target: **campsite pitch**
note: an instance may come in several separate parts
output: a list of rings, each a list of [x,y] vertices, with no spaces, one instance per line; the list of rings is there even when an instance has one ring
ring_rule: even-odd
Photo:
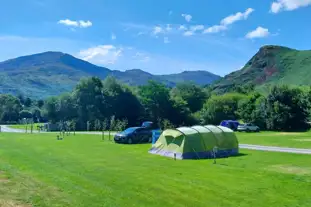
[[[300,148],[304,148],[311,149],[311,132],[269,132],[251,133],[247,133],[243,132],[241,133],[237,132],[236,134],[238,138],[240,143],[245,144],[253,144],[257,145],[274,146],[283,147]]]
[[[86,206],[90,207],[117,206],[195,206],[257,207],[310,206],[311,202],[309,194],[311,190],[311,157],[307,155],[301,155],[267,152],[241,150],[241,156],[218,160],[214,166],[212,160],[181,160],[175,161],[169,158],[152,155],[147,152],[150,148],[150,144],[130,145],[122,145],[107,141],[102,141],[99,135],[79,135],[66,137],[62,141],[57,141],[55,134],[20,134],[0,133],[0,181],[0,206],[38,206],[42,207],[59,206]]]

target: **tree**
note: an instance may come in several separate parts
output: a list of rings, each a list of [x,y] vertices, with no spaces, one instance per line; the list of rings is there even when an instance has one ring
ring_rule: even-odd
[[[244,122],[253,123],[260,127],[262,129],[266,129],[266,117],[267,119],[266,112],[266,99],[260,94],[256,92],[250,94],[239,102],[238,105],[238,109],[237,113],[239,118],[243,120]]]
[[[19,118],[19,112],[21,111],[22,107],[20,101],[15,97],[11,95],[0,95],[0,121],[3,122],[17,122]]]
[[[44,113],[44,117],[46,117],[51,123],[55,123],[60,120],[59,117],[58,105],[58,101],[57,97],[50,97],[45,101],[43,115]]]
[[[154,81],[149,81],[148,84],[140,87],[139,93],[141,101],[142,102],[146,112],[146,116],[148,116],[151,120],[155,122],[160,118],[160,119],[171,118],[170,114],[172,110],[172,103],[170,99],[169,89],[162,84],[158,83]]]
[[[21,110],[19,114],[20,118],[21,119],[25,119],[23,118],[28,119],[33,118],[33,116],[31,112],[27,110],[22,110],[22,112]]]
[[[58,114],[58,120],[62,120],[67,121],[74,119],[77,117],[77,110],[76,101],[73,96],[69,93],[65,93],[58,97],[56,109]]]
[[[175,127],[169,120],[165,119],[161,122],[160,126],[162,130],[170,129],[174,129]]]
[[[108,121],[109,120],[105,119],[104,120],[102,123],[102,131],[106,131],[108,128]]]
[[[32,104],[32,100],[28,97],[27,97],[24,102],[25,107],[30,107]]]
[[[143,106],[135,95],[130,88],[124,85],[119,83],[114,77],[109,77],[104,80],[103,85],[103,91],[105,98],[107,107],[107,111],[106,115],[114,115],[116,119],[121,120],[127,119],[130,125],[136,125],[142,115],[143,110]]]
[[[78,84],[75,89],[73,93],[73,96],[76,101],[77,110],[77,114],[80,128],[84,128],[85,130],[86,122],[89,121],[94,121],[97,119],[102,119],[104,114],[105,114],[105,106],[106,106],[104,98],[102,91],[103,91],[103,85],[100,79],[95,77],[90,78],[82,79]]]
[[[114,130],[119,131],[121,131],[125,129],[128,124],[128,122],[125,118],[125,120],[116,120],[114,126]]]
[[[179,83],[181,84],[177,84],[177,86],[171,90],[171,94],[173,98],[179,97],[183,100],[185,101],[186,105],[190,110],[193,113],[199,111],[202,107],[204,103],[208,97],[208,94],[200,87],[192,83]]]
[[[109,131],[111,131],[115,130],[115,126],[116,122],[115,117],[114,115],[110,117],[109,127]]]
[[[20,102],[23,106],[25,102],[25,97],[21,94],[20,93],[17,97],[17,98]]]
[[[35,122],[40,122],[41,118],[41,110],[39,108],[35,107],[36,108],[32,108],[31,111],[32,117]]]
[[[249,94],[253,92],[255,88],[255,85],[251,83],[248,84],[240,85],[237,86],[236,84],[232,89],[232,93],[233,92],[244,94]]]
[[[37,101],[37,106],[40,108],[42,108],[44,104],[44,100],[41,100],[41,99]]]
[[[286,130],[290,131],[297,130],[306,130],[308,126],[307,124],[308,112],[308,102],[307,98],[302,90],[298,88],[290,88],[287,86],[274,86],[271,90],[267,98],[267,125],[268,129],[273,130]]]
[[[205,103],[201,112],[201,119],[203,120],[204,124],[213,124],[218,125],[223,120],[234,120],[238,118],[237,109],[238,111],[238,104],[241,100],[245,98],[245,95],[236,93],[229,93],[221,96],[213,96]]]
[[[96,131],[100,131],[102,129],[101,122],[99,119],[96,119],[94,125],[94,127]]]
[[[187,103],[187,102],[180,97],[177,96],[171,99],[172,106],[172,108],[170,111],[170,117],[169,119],[165,118],[163,119],[168,121],[173,124],[171,125],[181,126],[190,125],[194,125],[198,123],[198,119],[197,121],[193,115],[192,115]]]
[[[77,122],[74,118],[73,120],[69,121],[69,125],[71,131],[72,129],[74,132],[75,133]]]

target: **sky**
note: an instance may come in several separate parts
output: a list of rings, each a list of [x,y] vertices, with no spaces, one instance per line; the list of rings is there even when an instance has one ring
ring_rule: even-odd
[[[303,50],[311,49],[311,0],[130,0],[6,0],[1,2],[0,11],[0,61],[2,61],[20,56],[49,51],[60,51],[101,66],[116,70],[141,69],[154,74],[168,74],[196,70],[205,70],[223,76],[244,66],[247,61],[264,45],[280,45]]]

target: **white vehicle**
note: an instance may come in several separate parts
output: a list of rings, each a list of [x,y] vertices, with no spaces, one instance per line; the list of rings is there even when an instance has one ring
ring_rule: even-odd
[[[241,131],[248,132],[259,132],[260,130],[261,129],[257,126],[251,123],[245,123],[247,124],[242,124],[237,127],[237,131],[243,132]]]

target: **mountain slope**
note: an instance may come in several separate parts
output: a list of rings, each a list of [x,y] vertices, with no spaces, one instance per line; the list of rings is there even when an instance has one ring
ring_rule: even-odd
[[[67,54],[59,52],[46,52],[43,53],[20,57],[2,62],[0,62],[0,93],[21,94],[33,97],[43,98],[49,96],[55,95],[72,90],[81,78],[85,77],[96,76],[103,79],[110,75],[115,77],[122,82],[132,85],[141,85],[146,84],[149,80],[153,80],[161,82],[169,86],[172,86],[181,81],[192,81],[199,84],[210,84],[212,81],[221,78],[218,76],[205,71],[193,72],[162,76],[153,75],[138,69],[129,70],[124,72],[109,69],[104,67],[100,67],[79,59]],[[201,78],[205,76],[205,80]]]
[[[2,93],[23,94],[35,97],[43,97],[51,95],[56,95],[63,92],[70,91],[82,77],[89,76],[97,76],[104,79],[110,72],[110,70],[106,68],[96,66],[87,62],[77,59],[70,55],[58,52],[46,52],[44,53],[21,57],[5,61],[0,64],[0,92]]]
[[[214,90],[220,92],[224,92],[228,91],[234,87],[249,84],[253,84],[257,87],[264,87],[268,85],[284,84],[295,85],[311,85],[311,50],[301,51],[285,47],[277,46],[273,46],[271,45],[262,47],[247,63],[241,70],[231,73],[220,80],[213,85]]]
[[[197,84],[202,85],[204,85],[208,83],[212,83],[220,79],[220,76],[217,76],[207,71],[185,71],[183,72],[178,74],[164,75],[159,76],[164,79],[174,83],[183,82],[187,81],[192,80]]]
[[[150,74],[150,73],[144,71],[139,69],[131,69],[133,70],[128,70],[124,72],[118,71],[114,71],[110,74],[113,76],[117,79],[122,81],[122,82],[127,84],[130,85],[143,85],[147,84],[149,80],[152,80],[160,82],[165,84],[169,86],[172,86],[176,84],[178,82],[171,82],[168,80],[159,76]]]

